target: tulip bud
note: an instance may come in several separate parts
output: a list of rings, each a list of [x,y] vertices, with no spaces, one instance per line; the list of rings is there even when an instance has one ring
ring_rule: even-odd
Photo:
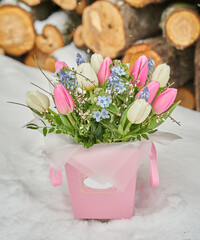
[[[76,75],[79,86],[84,90],[89,91],[97,87],[98,85],[98,80],[96,75],[90,63],[83,63],[79,65],[77,69],[77,73],[80,73],[81,75],[78,74]],[[84,76],[81,76],[82,75]]]
[[[141,86],[145,84],[148,74],[148,58],[144,55],[142,56],[140,56],[135,63],[133,68],[132,69],[130,74],[132,75],[133,79],[133,83],[135,83],[136,81],[137,86]]]
[[[161,64],[156,67],[154,71],[152,76],[152,80],[154,80],[160,82],[160,87],[162,87],[166,86],[167,82],[169,81],[170,75],[170,69],[169,64],[168,66],[165,62],[164,64]]]
[[[141,98],[146,100],[150,105],[153,100],[160,86],[160,83],[157,81],[152,81],[148,84],[142,89],[137,93],[135,99]]]
[[[130,108],[127,113],[127,117],[130,122],[135,124],[139,124],[141,123],[147,118],[151,111],[151,105],[147,103],[144,99],[137,99]]]
[[[108,80],[111,73],[111,69],[110,71],[109,67],[112,63],[112,59],[108,57],[106,57],[103,61],[99,70],[98,75],[98,79],[100,84],[104,84],[105,81]]]
[[[60,71],[60,68],[61,70],[63,66],[64,66],[68,68],[70,67],[64,62],[56,61],[55,66],[56,71]]]
[[[47,112],[46,111],[49,107],[50,106],[50,102],[48,97],[42,93],[38,91],[30,91],[26,93],[26,102],[29,107],[41,113]]]
[[[67,90],[62,84],[59,84],[54,87],[54,98],[56,106],[58,110],[61,114],[68,114],[72,112],[73,112],[75,104],[73,99],[69,92]]]
[[[101,54],[98,54],[96,53],[92,55],[91,58],[91,65],[94,70],[96,74],[98,74],[100,67],[103,61],[103,58]]]
[[[177,89],[172,88],[168,88],[168,89],[164,91],[153,101],[152,108],[155,113],[160,114],[168,110],[174,102],[177,94]]]

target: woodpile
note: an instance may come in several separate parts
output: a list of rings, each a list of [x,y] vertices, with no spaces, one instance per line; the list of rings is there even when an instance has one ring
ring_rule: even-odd
[[[170,65],[171,71],[171,81],[179,90],[177,98],[182,100],[182,105],[192,109],[200,110],[200,18],[195,0],[188,1],[184,0],[180,1],[164,0],[55,0],[12,0],[12,5],[6,4],[7,0],[2,0],[0,8],[0,55],[7,54],[16,58],[23,59],[24,63],[30,66],[36,66],[34,55],[36,56],[39,64],[42,68],[52,72],[55,72],[54,66],[56,59],[50,55],[56,50],[68,44],[73,40],[76,46],[81,49],[102,54],[104,57],[108,56],[112,58],[121,58],[123,63],[127,63],[132,59],[130,70],[136,59],[141,55],[145,55],[154,59],[157,65],[164,62]]]

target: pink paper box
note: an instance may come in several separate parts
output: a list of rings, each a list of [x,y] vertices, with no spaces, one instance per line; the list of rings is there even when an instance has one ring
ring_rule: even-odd
[[[134,176],[123,192],[119,191],[116,187],[110,187],[102,189],[96,189],[85,185],[87,181],[87,176],[85,176],[81,173],[75,168],[68,164],[66,164],[65,167],[72,205],[74,217],[78,219],[116,219],[131,218],[134,214],[134,205],[135,193],[137,174]]]

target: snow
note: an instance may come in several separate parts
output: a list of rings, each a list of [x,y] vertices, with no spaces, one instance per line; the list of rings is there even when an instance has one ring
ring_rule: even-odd
[[[37,20],[34,22],[34,26],[37,34],[42,34],[43,29],[45,26],[46,25],[52,25],[56,27],[61,32],[63,31],[65,26],[67,22],[69,17],[65,11],[57,11],[52,14],[46,19],[42,21]]]
[[[80,220],[74,220],[67,185],[65,178],[62,186],[54,188],[50,185],[48,175],[49,163],[43,152],[44,148],[42,135],[36,131],[20,128],[32,119],[32,114],[27,108],[6,103],[8,101],[24,102],[26,92],[35,89],[29,82],[31,81],[47,89],[49,88],[47,81],[37,69],[26,66],[7,57],[0,55],[0,79],[1,83],[0,94],[0,111],[1,115],[0,122],[0,134],[1,138],[0,147],[0,240],[29,240],[46,239],[51,240],[55,239],[64,240],[92,240],[96,238],[107,240],[170,240],[198,240],[200,233],[199,223],[200,219],[200,172],[200,113],[180,107],[175,110],[173,117],[182,124],[180,127],[168,120],[159,129],[163,131],[169,131],[180,135],[184,139],[176,141],[169,146],[156,145],[158,154],[158,164],[160,176],[160,188],[151,188],[149,180],[149,161],[145,162],[139,170],[136,193],[135,216],[129,220],[111,220],[107,222]],[[66,52],[65,57],[69,65],[74,63],[68,60],[76,56],[76,51],[71,44],[71,50]]]

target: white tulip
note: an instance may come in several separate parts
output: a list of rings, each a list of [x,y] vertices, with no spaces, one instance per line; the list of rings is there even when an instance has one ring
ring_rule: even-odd
[[[29,107],[33,109],[38,111],[38,112],[42,113],[46,112],[46,111],[49,107],[50,106],[50,102],[48,97],[42,93],[38,91],[31,91],[26,93],[26,102]]]
[[[96,53],[92,55],[91,58],[91,65],[94,70],[96,74],[98,74],[100,67],[103,61],[103,58],[101,54],[98,54]]]
[[[90,63],[82,63],[82,64],[78,66],[77,71],[78,74],[76,74],[77,80],[80,87],[84,90],[89,91],[97,87],[98,85],[98,80],[97,76]],[[79,75],[80,73],[82,75]]]
[[[139,124],[141,123],[147,118],[151,111],[151,105],[143,99],[137,99],[130,108],[127,113],[127,117],[130,122],[135,124]]]
[[[158,65],[153,73],[152,78],[153,81],[158,81],[160,83],[160,87],[162,87],[166,86],[167,82],[169,81],[170,75],[170,69],[169,65],[168,65],[166,63]]]

